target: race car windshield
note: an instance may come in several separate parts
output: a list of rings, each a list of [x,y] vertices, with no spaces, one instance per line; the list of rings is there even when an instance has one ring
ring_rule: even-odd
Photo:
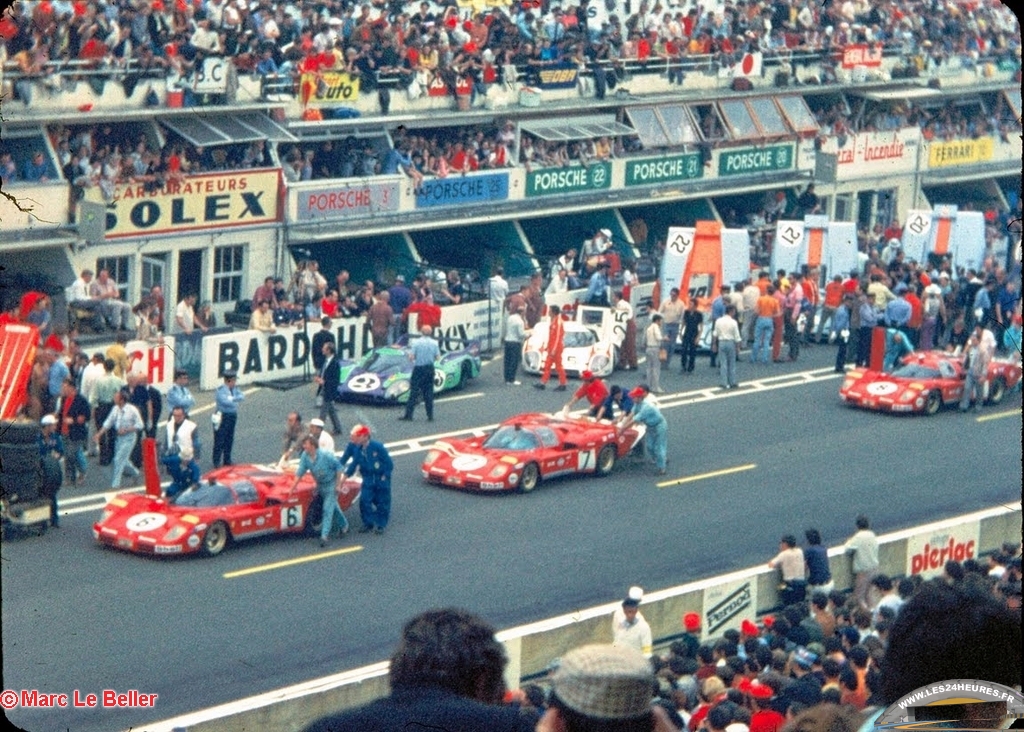
[[[585,331],[566,331],[564,335],[564,347],[584,347],[593,345],[596,342],[596,338],[592,331],[587,330]]]
[[[377,351],[370,354],[363,364],[364,369],[376,372],[391,371],[399,368],[410,363],[407,356],[403,353],[388,353]]]
[[[923,379],[942,378],[939,370],[918,364],[905,364],[892,372],[891,376],[900,378],[913,379]]]
[[[232,505],[235,501],[234,495],[230,488],[222,484],[203,481],[178,495],[174,500],[174,505],[193,507],[208,507],[228,505]]]
[[[514,451],[522,451],[535,449],[540,446],[537,437],[533,433],[510,426],[504,426],[495,431],[483,444],[484,448]]]

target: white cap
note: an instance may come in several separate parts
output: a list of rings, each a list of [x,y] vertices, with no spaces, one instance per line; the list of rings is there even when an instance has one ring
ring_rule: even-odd
[[[312,427],[317,427],[324,428],[325,424],[322,420],[318,418],[310,419],[309,425]]]
[[[57,419],[53,414],[48,414],[43,416],[40,423],[42,426],[55,425],[57,424]]]
[[[613,235],[612,234],[611,230],[606,228],[602,228],[601,230],[600,228],[600,233],[609,238]]]

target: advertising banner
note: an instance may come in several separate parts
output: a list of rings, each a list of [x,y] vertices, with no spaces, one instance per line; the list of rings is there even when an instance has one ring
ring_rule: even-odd
[[[416,208],[422,208],[445,206],[460,206],[472,203],[507,200],[509,190],[509,177],[507,173],[474,173],[466,175],[455,175],[443,178],[424,179],[416,195]]]
[[[789,144],[752,148],[742,148],[734,150],[724,150],[719,153],[719,176],[739,175],[787,170],[793,167],[794,161],[794,146]]]
[[[655,158],[632,160],[626,161],[625,186],[633,186],[648,185],[702,178],[704,167],[699,153],[688,153]]]
[[[578,76],[578,65],[571,61],[563,61],[551,64],[537,67],[539,81],[534,85],[542,89],[570,89],[575,88]]]
[[[160,190],[148,190],[144,184],[130,183],[118,184],[112,201],[104,202],[98,187],[86,189],[85,200],[106,204],[106,239],[146,235],[179,233],[186,231],[272,223],[280,219],[278,194],[280,170],[274,169],[190,175],[176,181],[168,181]]]
[[[306,73],[302,75],[301,88],[313,90],[309,103],[318,105],[349,104],[359,99],[359,87],[360,81],[357,76],[352,76],[345,72],[326,71],[317,73]]]
[[[883,56],[881,44],[850,44],[843,47],[842,64],[843,69],[851,69],[857,66],[876,68],[881,66]]]
[[[918,149],[922,139],[919,127],[915,127],[886,132],[875,132],[861,133],[844,137],[842,146],[836,137],[829,137],[822,147],[822,152],[836,154],[841,179],[915,172]]]
[[[936,168],[983,163],[992,160],[994,153],[994,140],[990,137],[983,137],[976,139],[969,139],[946,142],[930,142],[928,148],[929,168]]]
[[[221,94],[226,92],[230,68],[230,60],[222,57],[209,57],[204,59],[201,65],[194,70],[192,89],[197,93],[204,93]]]
[[[757,597],[756,578],[749,577],[738,581],[726,582],[704,590],[702,606],[702,626],[704,635],[717,637],[729,629],[739,629],[743,620],[756,621]]]
[[[586,166],[576,166],[534,170],[527,174],[526,197],[535,197],[544,195],[574,193],[583,191],[607,189],[611,187],[611,171],[612,167],[609,161]]]
[[[952,560],[961,564],[964,560],[977,558],[980,529],[980,521],[972,521],[938,531],[931,531],[912,536],[907,539],[907,557],[905,571],[906,575],[917,574],[925,580],[941,575],[946,561]]]
[[[293,184],[289,185],[289,195],[295,197],[295,214],[298,222],[364,217],[385,212],[398,212],[400,203],[400,181],[405,179],[383,180],[378,178],[350,181],[335,181],[328,185],[323,183]]]

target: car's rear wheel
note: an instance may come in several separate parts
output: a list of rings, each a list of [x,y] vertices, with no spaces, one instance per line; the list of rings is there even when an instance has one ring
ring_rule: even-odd
[[[1006,383],[1002,377],[997,377],[990,385],[988,403],[994,405],[999,404],[1004,398],[1006,391]]]
[[[937,391],[933,391],[929,393],[924,409],[925,414],[930,416],[936,414],[941,407],[942,403],[941,394]]]
[[[596,473],[600,476],[605,476],[612,472],[616,462],[617,452],[615,444],[604,445],[598,455],[596,467]]]
[[[536,488],[540,481],[539,466],[535,463],[529,463],[524,468],[520,477],[518,488],[518,492],[523,493],[531,492]]]
[[[309,536],[315,536],[320,534],[323,521],[323,505],[321,500],[319,500],[319,496],[314,496],[307,510],[306,519],[304,526],[304,533]]]
[[[227,524],[222,521],[215,521],[207,530],[203,538],[202,549],[203,554],[211,557],[219,555],[226,547],[228,543],[230,534]]]

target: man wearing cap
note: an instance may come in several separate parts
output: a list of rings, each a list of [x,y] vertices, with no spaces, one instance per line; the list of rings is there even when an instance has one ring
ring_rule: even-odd
[[[317,440],[319,449],[324,450],[333,454],[336,452],[335,442],[331,434],[325,430],[325,424],[323,420],[318,418],[312,418],[309,423],[309,433]]]
[[[57,430],[58,420],[54,414],[45,414],[40,421],[41,430],[38,439],[40,459],[44,461],[48,460],[57,462],[57,473],[59,476],[59,461],[65,457],[65,447],[61,436]],[[60,482],[58,478],[56,485],[49,491],[51,504],[51,525],[55,528],[59,527],[57,496],[60,486]]]
[[[237,388],[237,374],[231,370],[223,374],[223,382],[217,389],[215,393],[216,412],[214,416],[219,415],[220,424],[215,427],[212,461],[215,467],[232,464],[232,451],[239,406],[246,396]]]
[[[503,673],[507,662],[504,646],[495,638],[495,629],[476,615],[454,608],[443,608],[423,612],[404,625],[397,649],[391,657],[389,667],[390,694],[362,706],[323,718],[305,728],[305,732],[392,732],[417,730],[443,732],[533,732],[537,723],[536,715],[501,705],[506,689]]]
[[[612,624],[613,645],[628,647],[638,651],[648,658],[652,655],[653,644],[651,628],[638,609],[643,595],[643,590],[639,587],[630,587],[627,596],[613,613]]]
[[[398,419],[411,422],[417,401],[422,397],[428,421],[434,421],[434,382],[435,362],[439,360],[441,355],[437,341],[432,336],[433,329],[431,325],[420,325],[420,336],[411,340],[409,344],[408,356],[413,365],[410,381],[410,391],[404,414]]]
[[[345,466],[345,476],[352,476],[357,468],[363,480],[360,495],[360,514],[363,525],[359,531],[364,534],[372,531],[377,534],[383,534],[389,521],[391,502],[391,477],[394,467],[393,462],[386,448],[381,442],[371,439],[371,431],[367,425],[357,425],[351,430],[350,440],[340,460],[341,464]]]
[[[701,627],[701,617],[699,613],[695,612],[686,612],[682,618],[682,624],[684,631],[679,642],[682,643],[686,651],[685,655],[689,658],[696,658],[698,648],[700,647]]]
[[[551,696],[548,709],[537,726],[537,732],[585,732],[592,729],[610,730],[615,729],[660,732],[676,730],[663,707],[652,704],[655,681],[650,662],[640,653],[629,647],[594,644],[574,649],[561,658],[551,677]]]
[[[130,457],[141,432],[145,426],[143,419],[137,408],[129,402],[130,391],[125,387],[117,391],[114,396],[114,406],[107,416],[101,428],[93,438],[97,443],[101,443],[104,435],[111,431],[116,437],[112,463],[113,467],[111,488],[115,490],[120,489],[124,471],[129,471],[134,478],[139,478],[141,473],[130,461]]]
[[[342,536],[349,531],[348,522],[338,503],[337,490],[342,484],[342,463],[333,453],[319,448],[316,438],[310,434],[303,439],[302,452],[295,475],[295,480],[289,492],[290,497],[300,480],[307,472],[311,473],[316,484],[318,497],[322,500],[320,547],[325,546],[331,531],[335,515],[339,520],[339,531]]]
[[[595,418],[610,393],[609,389],[603,380],[597,377],[590,370],[584,370],[581,374],[583,384],[574,392],[573,396],[562,409],[567,413],[575,403],[585,397],[590,404],[588,415]]]
[[[659,408],[647,398],[650,391],[648,386],[640,384],[628,394],[634,401],[634,406],[632,412],[622,420],[618,428],[619,435],[636,421],[646,426],[646,434],[645,441],[649,455],[654,459],[659,475],[665,475],[667,468],[667,423]]]

